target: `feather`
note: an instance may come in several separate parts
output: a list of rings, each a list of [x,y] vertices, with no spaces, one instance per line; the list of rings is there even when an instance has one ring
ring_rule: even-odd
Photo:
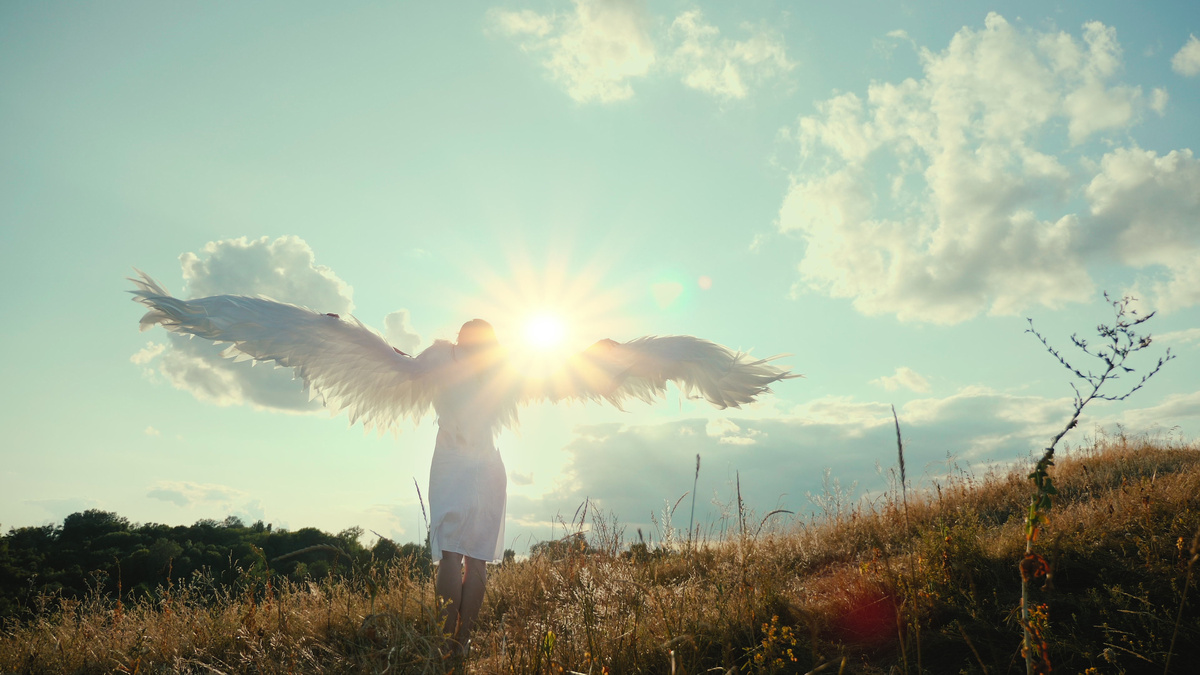
[[[675,382],[685,396],[699,395],[717,408],[737,408],[770,391],[769,385],[780,380],[801,377],[770,363],[784,354],[756,360],[743,352],[736,352],[716,343],[690,336],[647,336],[624,343],[601,340],[571,359],[556,373],[526,388],[526,398],[556,401],[565,399],[604,400],[619,408],[630,399],[650,402],[665,394],[667,382]]]
[[[139,322],[143,331],[157,324],[177,333],[231,344],[221,353],[237,360],[251,359],[293,369],[297,377],[303,380],[313,398],[320,396],[333,413],[346,410],[352,423],[362,421],[366,429],[391,430],[401,418],[419,419],[431,409],[435,388],[423,376],[444,360],[443,347],[412,357],[398,353],[382,337],[352,317],[343,318],[260,297],[221,295],[184,301],[172,296],[150,277],[138,270],[140,278],[130,279],[135,285],[134,298],[149,309]]]

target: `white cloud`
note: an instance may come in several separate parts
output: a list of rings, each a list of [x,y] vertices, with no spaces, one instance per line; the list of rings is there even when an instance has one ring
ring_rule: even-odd
[[[152,426],[147,426],[144,431],[145,435],[153,437],[157,437],[161,436],[161,431],[156,428]]]
[[[314,252],[303,239],[295,236],[285,236],[272,240],[265,236],[255,240],[244,237],[207,243],[203,250],[204,257],[189,252],[180,255],[188,297],[203,297],[222,294],[262,295],[278,301],[302,305],[321,312],[350,313],[353,309],[353,289],[334,274],[330,268],[316,264]]]
[[[137,365],[146,365],[161,354],[166,349],[167,345],[160,343],[149,341],[145,347],[130,357],[130,361]]]
[[[787,57],[782,36],[768,29],[742,26],[749,35],[742,41],[722,37],[720,29],[705,22],[700,10],[685,11],[670,21],[651,15],[641,0],[573,0],[573,11],[542,14],[529,10],[512,11],[492,8],[488,13],[488,29],[517,41],[522,51],[543,55],[542,65],[575,101],[608,103],[626,100],[634,96],[633,82],[651,75],[657,69],[679,75],[686,86],[722,99],[744,99],[754,86],[790,72],[795,66]],[[655,35],[655,25],[669,26]]]
[[[554,28],[552,17],[541,15],[531,10],[509,11],[493,9],[489,13],[489,19],[497,30],[508,36],[529,36],[542,38],[548,35]]]
[[[564,448],[568,461],[563,480],[542,497],[514,495],[508,510],[515,524],[549,523],[557,512],[569,517],[586,497],[603,509],[614,511],[627,527],[650,527],[649,514],[654,511],[660,519],[663,500],[673,503],[692,488],[696,453],[703,457],[698,489],[697,522],[712,522],[735,492],[731,484],[739,475],[746,504],[760,513],[779,507],[805,511],[807,492],[820,493],[823,468],[829,467],[845,486],[857,481],[864,490],[882,489],[875,465],[892,466],[896,460],[895,430],[890,406],[883,402],[831,397],[804,405],[791,415],[758,419],[739,418],[689,419],[650,425],[606,424],[576,428],[574,439]],[[914,399],[897,410],[905,444],[906,463],[916,485],[927,477],[945,475],[948,454],[965,467],[1020,461],[1045,445],[1068,418],[1070,399],[1011,394],[982,387],[967,387],[947,397]],[[675,518],[675,527],[687,528],[686,500]],[[731,439],[753,439],[752,445],[727,442]]]
[[[156,499],[173,503],[179,506],[188,506],[199,503],[229,504],[246,496],[244,492],[227,486],[216,484],[206,484],[184,481],[157,481],[148,492],[147,496]]]
[[[749,89],[748,80],[752,82],[776,77],[793,69],[795,65],[787,58],[782,36],[764,29],[756,31],[746,41],[737,41],[721,38],[719,28],[704,22],[701,10],[692,10],[680,14],[671,25],[668,33],[669,39],[678,43],[670,59],[670,69],[682,74],[682,82],[689,87],[724,99],[741,99],[747,96]]]
[[[892,422],[891,405],[880,402],[859,402],[848,396],[826,396],[795,407],[791,417],[799,423],[819,425],[834,425],[844,427],[872,428]]]
[[[174,387],[191,393],[195,398],[221,406],[249,405],[257,409],[270,409],[287,412],[316,412],[322,409],[319,399],[310,401],[300,382],[294,378],[292,371],[252,362],[236,362],[220,355],[227,345],[217,345],[205,340],[170,334],[167,337],[171,346],[159,362],[158,370]]]
[[[146,497],[174,504],[181,508],[195,509],[208,516],[220,519],[226,516],[236,516],[246,524],[265,519],[265,511],[261,500],[251,498],[243,491],[225,485],[198,483],[187,481],[170,481],[162,480],[155,483],[147,493]]]
[[[1200,42],[1194,34],[1192,34],[1181,49],[1173,56],[1171,63],[1174,71],[1182,75],[1190,77],[1200,74]]]
[[[1166,396],[1162,402],[1154,406],[1126,411],[1121,417],[1124,424],[1133,429],[1143,429],[1173,425],[1181,422],[1186,418],[1195,418],[1200,417],[1200,391],[1188,393],[1177,393]]]
[[[980,386],[968,386],[945,398],[928,398],[911,401],[903,406],[901,422],[923,426],[950,425],[961,425],[973,427],[970,434],[992,436],[1000,432],[1007,432],[1011,438],[1024,439],[1038,443],[1046,441],[1066,422],[1070,409],[1070,398],[1052,399],[1039,396],[1011,394]]]
[[[1095,291],[1086,265],[1113,244],[1085,245],[1090,223],[1063,207],[1082,192],[1086,181],[1059,156],[1103,134],[1122,131],[1137,121],[1142,110],[1165,107],[1165,90],[1146,101],[1141,88],[1112,81],[1121,68],[1121,49],[1114,30],[1095,21],[1084,25],[1081,40],[1065,32],[1045,33],[1018,29],[993,12],[982,30],[961,29],[942,52],[921,49],[922,77],[896,82],[871,82],[865,99],[854,93],[842,93],[818,104],[816,114],[803,116],[787,134],[799,147],[801,157],[779,215],[779,230],[799,235],[807,243],[795,292],[814,291],[850,300],[865,314],[893,313],[901,319],[955,324],[983,312],[1010,316],[1036,303],[1053,308],[1090,299]]]
[[[567,462],[560,480],[542,495],[526,491],[510,495],[508,514],[512,533],[532,531],[537,539],[546,539],[557,514],[567,521],[587,498],[594,508],[614,512],[631,539],[635,527],[661,540],[664,500],[669,507],[692,489],[697,453],[703,458],[697,487],[696,520],[707,531],[719,532],[723,515],[728,518],[738,479],[747,506],[761,514],[775,508],[788,508],[804,514],[810,511],[805,493],[821,494],[824,467],[845,486],[856,482],[867,494],[886,489],[876,466],[894,467],[897,462],[895,429],[890,406],[885,402],[828,396],[773,418],[722,417],[711,419],[686,419],[647,425],[606,424],[576,427],[573,439],[562,449]],[[1026,467],[1068,420],[1071,410],[1070,390],[1063,386],[1063,396],[1040,396],[969,385],[947,396],[917,398],[897,408],[909,478],[915,487],[927,487],[955,467],[970,471]],[[1131,435],[1200,417],[1200,395],[1171,395],[1155,406],[1118,413],[1118,404],[1101,403],[1091,406],[1066,441],[1071,447],[1086,442],[1086,429],[1122,422]],[[673,526],[685,530],[689,519],[689,498],[675,512]],[[728,438],[754,438],[752,446],[727,443]]]
[[[1165,88],[1156,88],[1152,90],[1150,106],[1160,117],[1164,115],[1166,107],[1169,101],[1169,94]]]
[[[705,432],[708,437],[717,439],[719,443],[733,445],[753,445],[758,441],[753,437],[761,435],[761,431],[754,429],[742,429],[733,420],[726,418],[718,418],[709,421],[705,427]],[[681,435],[685,435],[684,429],[690,429],[690,427],[680,428]]]
[[[1151,289],[1150,304],[1164,312],[1200,304],[1200,160],[1194,158],[1190,150],[1175,150],[1163,156],[1136,148],[1122,148],[1103,155],[1099,172],[1087,186],[1086,193],[1094,223],[1090,235],[1096,246],[1109,248],[1112,255],[1125,264],[1139,268],[1151,268],[1164,273],[1146,283]]]
[[[391,345],[410,355],[415,355],[422,338],[410,327],[410,316],[407,310],[401,309],[386,315],[384,322],[384,337]]]
[[[897,368],[894,374],[890,376],[884,376],[871,381],[870,383],[881,386],[888,391],[895,391],[901,388],[920,393],[925,393],[931,389],[927,379],[909,367],[902,366]]]
[[[1181,330],[1168,332],[1153,337],[1156,342],[1162,342],[1168,344],[1188,344],[1195,343],[1200,344],[1200,328],[1191,328]]]
[[[736,433],[741,430],[736,423],[727,418],[718,418],[709,421],[705,427],[705,432],[707,436],[716,438],[731,433]]]
[[[1115,30],[1095,20],[1084,24],[1083,29],[1086,53],[1082,52],[1075,41],[1062,32],[1052,37],[1047,34],[1041,43],[1059,68],[1058,73],[1065,76],[1065,85],[1075,88],[1064,97],[1064,105],[1069,118],[1069,137],[1073,144],[1080,143],[1096,131],[1125,126],[1133,116],[1135,104],[1140,96],[1140,90],[1122,85],[1108,87],[1104,82],[1118,71],[1122,51],[1117,40]]]
[[[540,15],[529,10],[516,12],[494,9],[488,12],[490,24],[498,32],[517,39],[522,50],[547,55],[543,63],[554,79],[564,86],[571,97],[580,102],[615,102],[634,96],[630,80],[646,76],[656,58],[655,48],[648,31],[650,20],[644,3],[637,0],[574,0],[574,11],[563,14]]]
[[[368,533],[383,535],[398,544],[409,538],[424,540],[426,528],[415,499],[411,503],[393,504],[375,504],[365,510],[367,522],[361,525],[366,528]],[[409,532],[422,533],[416,537],[410,537]]]
[[[180,256],[188,297],[200,297],[218,294],[260,295],[326,312],[347,315],[353,310],[352,289],[329,268],[316,264],[313,250],[300,237],[288,236],[272,240],[266,237],[254,240],[243,238],[209,242],[200,254],[186,253]],[[162,375],[175,387],[189,392],[198,399],[224,406],[246,404],[256,408],[305,413],[321,410],[320,401],[310,401],[300,382],[294,379],[292,371],[250,362],[235,362],[220,355],[225,346],[173,334],[166,335],[167,343],[150,343],[130,358],[133,363],[147,367],[147,373]],[[385,319],[389,339],[397,346],[411,353],[420,342],[420,337],[408,327],[407,310],[398,310]]]

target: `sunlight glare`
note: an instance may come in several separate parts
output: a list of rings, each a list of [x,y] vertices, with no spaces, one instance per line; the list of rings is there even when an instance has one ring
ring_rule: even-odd
[[[528,342],[541,349],[549,349],[558,346],[562,341],[566,332],[564,322],[556,316],[548,314],[540,314],[527,321],[525,329],[525,336]]]

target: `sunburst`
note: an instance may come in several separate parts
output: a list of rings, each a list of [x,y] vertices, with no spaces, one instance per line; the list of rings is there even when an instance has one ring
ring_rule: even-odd
[[[515,364],[529,373],[543,372],[558,366],[567,355],[583,350],[598,339],[609,338],[623,339],[637,324],[629,309],[638,295],[628,282],[614,281],[609,273],[609,266],[599,255],[583,260],[576,260],[569,247],[563,246],[535,258],[528,250],[508,244],[503,251],[502,263],[474,261],[463,270],[480,293],[460,298],[465,314],[487,320],[494,325],[501,343],[508,348]]]

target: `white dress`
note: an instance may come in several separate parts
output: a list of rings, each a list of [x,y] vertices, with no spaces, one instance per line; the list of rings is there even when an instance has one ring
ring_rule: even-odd
[[[480,375],[465,365],[453,364],[440,370],[442,381],[434,398],[439,428],[430,471],[429,498],[431,517],[429,537],[433,561],[440,561],[443,552],[454,552],[485,561],[498,561],[503,557],[506,510],[506,470],[494,440],[503,422],[515,413],[517,402],[515,383],[506,368],[501,367]]]
[[[460,444],[452,433],[443,428],[439,430],[430,472],[429,497],[431,514],[430,543],[433,561],[440,561],[443,551],[458,553],[484,561],[499,561],[503,555],[506,511],[506,471],[499,452],[492,443]]]

